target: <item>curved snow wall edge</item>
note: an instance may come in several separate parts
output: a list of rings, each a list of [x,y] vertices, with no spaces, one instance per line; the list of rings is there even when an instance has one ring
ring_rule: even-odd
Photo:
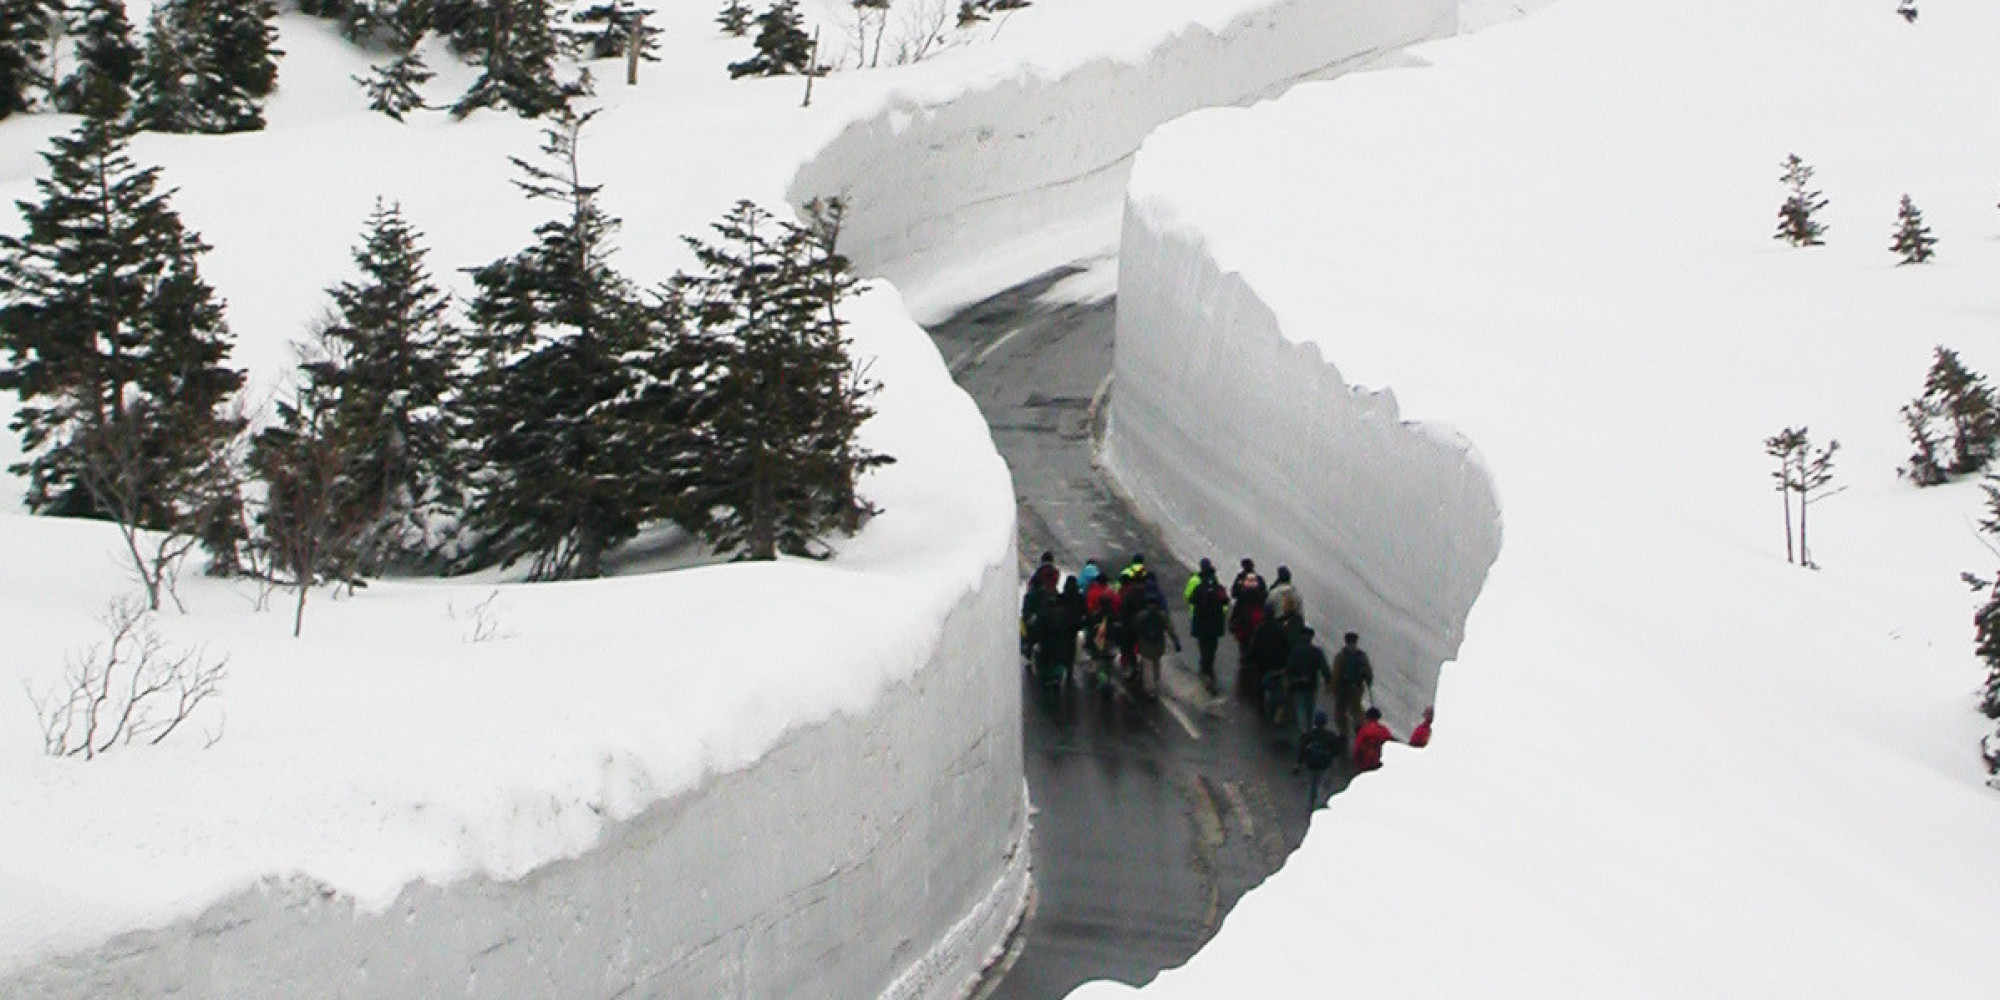
[[[506,882],[479,877],[446,885],[414,884],[385,912],[357,912],[351,901],[304,879],[270,880],[167,928],[124,935],[95,951],[32,967],[0,985],[9,1000],[190,996],[245,999],[278,997],[413,998],[825,996],[955,999],[982,969],[1024,905],[1028,889],[1026,821],[1013,635],[1016,571],[1012,546],[944,620],[937,650],[915,675],[886,689],[870,711],[799,728],[747,769],[708,777],[701,785],[610,828],[593,850]]]
[[[889,278],[903,292],[920,322],[943,318],[943,308],[980,297],[1114,242],[1132,156],[1155,126],[1199,108],[1252,103],[1304,80],[1331,76],[1407,45],[1455,32],[1458,0],[1276,0],[1215,30],[1189,24],[1135,63],[1106,56],[1048,81],[1023,70],[1010,80],[939,103],[900,100],[876,115],[849,125],[796,174],[787,197],[796,207],[815,197],[840,195],[849,201],[841,246],[862,273]]]
[[[1279,564],[1289,565],[1306,601],[1307,617],[1330,653],[1344,631],[1358,631],[1376,669],[1375,699],[1393,729],[1406,734],[1435,695],[1441,664],[1456,655],[1467,617],[1501,545],[1500,507],[1489,475],[1469,441],[1445,427],[1403,422],[1392,392],[1351,388],[1313,345],[1288,340],[1277,317],[1241,274],[1222,271],[1196,232],[1154,225],[1137,206],[1128,206],[1121,251],[1114,371],[1103,464],[1174,550],[1190,557],[1210,555],[1227,574],[1247,554],[1269,579]]]

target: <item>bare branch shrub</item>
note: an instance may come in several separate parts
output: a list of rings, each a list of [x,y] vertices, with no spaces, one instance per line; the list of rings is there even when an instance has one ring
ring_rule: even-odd
[[[513,633],[503,631],[501,613],[503,609],[500,591],[496,589],[485,599],[473,605],[466,612],[459,612],[454,605],[448,605],[447,614],[453,620],[470,622],[463,639],[469,643],[478,643],[511,637]]]
[[[189,719],[203,703],[216,696],[226,675],[227,657],[211,660],[202,647],[169,649],[155,630],[155,612],[137,597],[115,600],[100,619],[107,638],[67,657],[63,680],[48,692],[27,691],[43,733],[45,753],[56,757],[80,756],[88,760],[113,749],[138,743],[157,746]],[[219,729],[207,739],[210,746],[221,737]]]

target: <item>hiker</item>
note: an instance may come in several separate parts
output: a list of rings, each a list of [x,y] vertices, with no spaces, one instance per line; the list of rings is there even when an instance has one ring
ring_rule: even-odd
[[[1407,744],[1417,748],[1426,747],[1430,741],[1434,716],[1434,707],[1426,707],[1423,713],[1422,720],[1413,730]]]
[[[1327,728],[1328,716],[1323,712],[1315,712],[1311,727],[1301,737],[1297,760],[1292,771],[1296,776],[1303,768],[1310,773],[1308,800],[1309,811],[1320,808],[1325,804],[1320,795],[1321,782],[1341,751],[1341,741],[1338,735]]]
[[[1157,697],[1160,689],[1160,664],[1165,652],[1166,643],[1170,639],[1176,652],[1181,650],[1181,642],[1173,627],[1163,602],[1146,597],[1134,621],[1134,651],[1140,665],[1141,690],[1149,698]]]
[[[1239,683],[1247,684],[1250,695],[1257,700],[1262,718],[1275,720],[1282,712],[1285,670],[1290,651],[1290,638],[1284,625],[1271,618],[1262,618],[1254,634],[1248,656],[1243,662],[1243,669],[1239,671]]]
[[[1245,669],[1251,661],[1251,647],[1258,628],[1265,616],[1266,587],[1261,577],[1256,571],[1253,560],[1247,557],[1241,560],[1241,569],[1230,586],[1231,610],[1228,628],[1239,644],[1238,695],[1247,698],[1260,697],[1256,673]]]
[[[1325,653],[1313,640],[1315,633],[1313,629],[1301,624],[1291,631],[1288,655],[1285,668],[1287,696],[1295,714],[1295,721],[1303,733],[1317,714],[1316,707],[1317,693],[1322,684],[1332,682],[1332,673]]]
[[[1229,595],[1219,582],[1213,564],[1203,558],[1200,569],[1190,580],[1186,590],[1186,600],[1190,610],[1190,634],[1198,645],[1199,673],[1211,693],[1217,688],[1215,662],[1218,644],[1224,632],[1228,615]]]
[[[1075,577],[1065,580],[1063,590],[1041,610],[1037,624],[1037,675],[1045,690],[1054,693],[1069,684],[1074,667],[1078,634],[1083,625],[1083,599]]]
[[[1267,598],[1268,612],[1275,618],[1303,621],[1303,601],[1292,581],[1291,573],[1288,567],[1280,566]]]
[[[1364,772],[1379,769],[1382,765],[1383,747],[1394,738],[1393,734],[1381,720],[1380,709],[1371,707],[1366,712],[1366,720],[1355,737],[1353,750],[1356,772]]]
[[[1359,646],[1359,634],[1354,632],[1346,632],[1342,649],[1336,655],[1333,662],[1334,682],[1334,722],[1340,732],[1351,737],[1356,733],[1362,724],[1364,699],[1371,694],[1374,675],[1368,656]]]

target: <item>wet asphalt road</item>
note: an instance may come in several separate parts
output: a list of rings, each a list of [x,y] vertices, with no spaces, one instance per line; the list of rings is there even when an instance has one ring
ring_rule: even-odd
[[[1023,677],[1025,767],[1033,804],[1034,899],[1012,949],[976,996],[1016,999],[1061,997],[1086,980],[1106,978],[1137,984],[1189,959],[1243,893],[1279,867],[1303,837],[1308,813],[1306,780],[1291,773],[1296,747],[1292,733],[1258,721],[1254,708],[1230,695],[1237,666],[1233,641],[1225,637],[1218,660],[1222,694],[1210,695],[1198,681],[1184,604],[1172,609],[1187,652],[1169,655],[1158,703],[1099,697],[1073,685],[1052,705]],[[1105,483],[1094,463],[1094,429],[1111,365],[1115,302],[1077,304],[1040,301],[1043,292],[1075,270],[1063,268],[968,308],[930,331],[958,381],[977,400],[1014,475],[1024,574],[1045,549],[1070,573],[1092,556],[1115,571],[1136,552],[1145,553],[1171,595],[1177,595],[1189,575]],[[1244,553],[1214,553],[1226,584]],[[1268,576],[1285,554],[1249,553]],[[1331,773],[1333,791],[1346,785],[1345,760]]]

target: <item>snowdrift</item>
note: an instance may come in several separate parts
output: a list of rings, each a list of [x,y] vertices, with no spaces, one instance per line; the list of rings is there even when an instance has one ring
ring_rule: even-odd
[[[1088,18],[1043,16],[1032,6],[1003,23],[994,41],[1007,43],[1010,62],[939,78],[952,59],[921,67],[829,140],[790,183],[793,204],[833,193],[849,198],[855,217],[844,235],[849,253],[864,270],[890,278],[903,290],[920,322],[941,319],[955,307],[1071,260],[1100,253],[1117,242],[1121,202],[1134,151],[1155,127],[1194,109],[1259,101],[1303,80],[1335,75],[1416,41],[1448,35],[1456,25],[1457,0],[1091,0]]]
[[[1386,766],[1337,795],[1283,871],[1245,897],[1201,955],[1142,990],[1092,983],[1074,996],[1407,995],[1430,997],[1990,997],[2000,908],[2000,796],[1984,784],[1968,594],[1957,574],[1994,564],[1973,528],[1981,500],[1973,482],[1919,491],[1896,474],[1908,451],[1897,407],[1917,394],[1937,343],[1994,373],[2000,226],[1992,208],[2000,80],[1986,43],[2000,34],[2000,10],[1973,0],[1926,0],[1914,25],[1872,0],[1695,0],[1674,4],[1563,0],[1520,20],[1412,51],[1425,65],[1310,85],[1257,108],[1192,114],[1149,138],[1132,173],[1122,268],[1113,465],[1183,539],[1272,556],[1298,548],[1354,577],[1444,639],[1488,541],[1480,486],[1490,478],[1505,534],[1440,684],[1436,737],[1425,751],[1390,746]],[[1813,508],[1814,572],[1789,564],[1763,439],[1802,424],[1821,442],[1838,438],[1840,494]],[[1820,170],[1828,245],[1800,250],[1774,242],[1780,161],[1794,151]],[[1888,248],[1902,194],[1911,194],[1940,240],[1935,263],[1900,268]],[[1261,482],[1296,475],[1316,494],[1273,512]],[[1231,489],[1197,490],[1193,469],[1218,460]],[[1163,425],[1173,386],[1200,401]]]

